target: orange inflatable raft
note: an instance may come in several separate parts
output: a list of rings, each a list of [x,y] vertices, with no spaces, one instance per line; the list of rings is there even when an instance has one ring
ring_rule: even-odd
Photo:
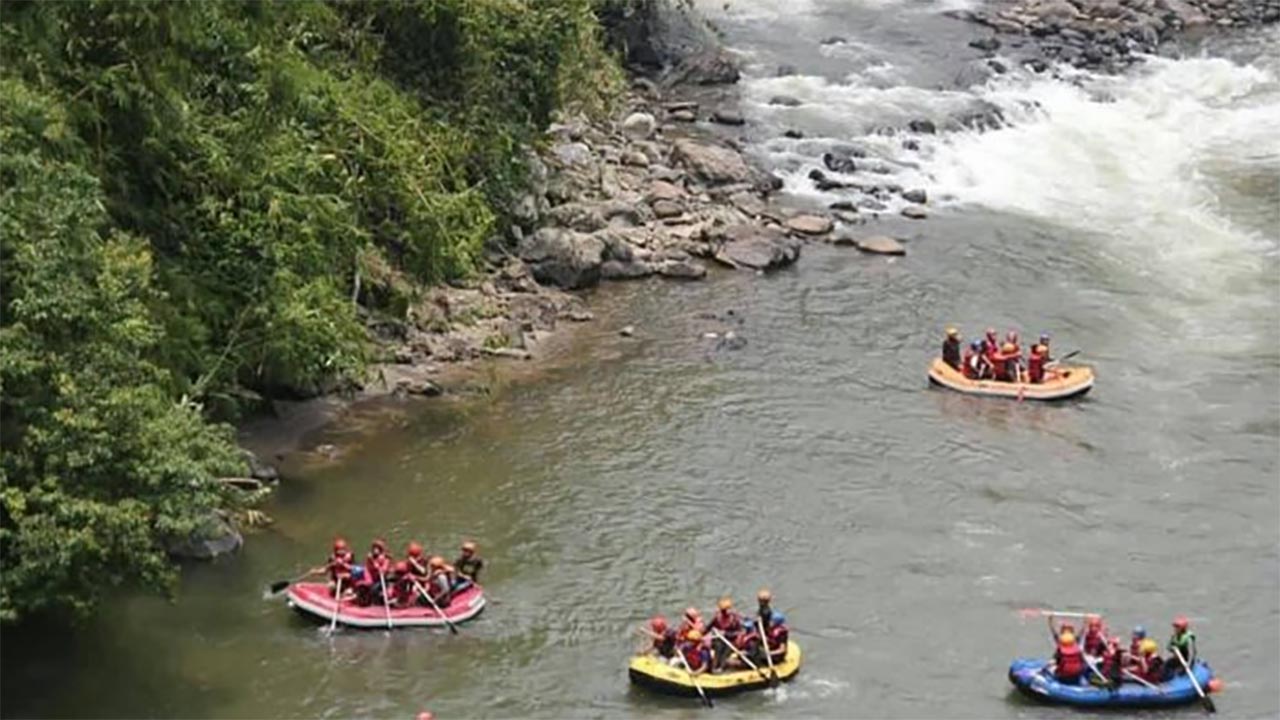
[[[940,358],[935,358],[928,370],[928,375],[930,382],[958,392],[981,396],[1044,401],[1062,400],[1083,395],[1091,389],[1094,383],[1094,375],[1091,368],[1080,366],[1059,366],[1048,369],[1044,382],[1038,384],[989,380],[976,380],[964,377],[962,373],[950,367]]]

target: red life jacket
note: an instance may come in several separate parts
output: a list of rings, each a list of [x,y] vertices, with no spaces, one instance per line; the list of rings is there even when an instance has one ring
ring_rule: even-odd
[[[1095,632],[1091,630],[1086,630],[1083,643],[1084,652],[1095,657],[1101,655],[1106,647],[1105,635],[1101,632]]]
[[[703,669],[707,663],[708,655],[706,651],[700,643],[686,643],[681,651],[691,670],[696,671]]]
[[[749,654],[754,647],[759,644],[759,636],[757,630],[753,629],[750,631],[742,631],[734,641],[734,646],[745,654]]]
[[[365,576],[368,581],[379,585],[381,577],[390,573],[392,565],[391,559],[388,555],[384,554],[377,556],[371,554],[367,556],[365,566]]]
[[[1076,643],[1070,646],[1059,646],[1055,654],[1056,667],[1055,674],[1061,681],[1072,681],[1078,679],[1085,669],[1085,665],[1081,649]]]
[[[1035,383],[1042,383],[1044,376],[1044,356],[1033,352],[1028,358],[1027,363],[1027,372],[1030,382]],[[1088,643],[1088,637],[1086,637],[1086,643]]]
[[[683,643],[689,631],[696,629],[700,632],[705,632],[705,628],[704,623],[700,621],[695,623],[690,621],[688,618],[685,618],[678,627],[677,634],[678,639]]]
[[[773,656],[785,655],[789,638],[789,631],[785,626],[779,625],[775,625],[769,629],[768,635],[769,641],[769,650]]]
[[[742,627],[742,618],[740,614],[732,610],[725,612],[720,610],[714,615],[711,623],[711,627],[718,630],[726,636],[731,637],[741,631]]]
[[[1146,669],[1144,673],[1144,679],[1154,684],[1164,682],[1163,659],[1158,655],[1154,654],[1146,658]]]
[[[346,581],[350,578],[353,555],[348,551],[343,551],[345,552],[332,554],[328,563],[328,570],[331,580],[336,581],[340,578]]]

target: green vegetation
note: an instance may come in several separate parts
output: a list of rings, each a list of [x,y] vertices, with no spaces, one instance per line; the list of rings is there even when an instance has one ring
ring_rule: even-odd
[[[95,2],[5,2],[0,12],[0,437],[0,620],[13,621],[33,611],[87,614],[103,586],[134,585],[164,589],[175,580],[163,543],[191,532],[216,508],[233,508],[241,500],[214,478],[244,470],[227,425],[245,395],[305,395],[360,374],[369,353],[361,313],[402,315],[421,284],[465,277],[476,270],[480,253],[525,177],[521,150],[559,107],[601,109],[618,86],[618,70],[601,48],[593,0],[407,0],[396,2]]]

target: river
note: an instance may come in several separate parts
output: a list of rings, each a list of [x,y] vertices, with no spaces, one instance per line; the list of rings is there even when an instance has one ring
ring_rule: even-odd
[[[1050,651],[1043,621],[1020,618],[1019,608],[1055,606],[1100,611],[1120,632],[1143,622],[1162,640],[1175,613],[1191,616],[1203,654],[1227,683],[1217,705],[1228,718],[1280,715],[1280,339],[1280,32],[1241,33],[1193,47],[1184,59],[1154,59],[1120,77],[1003,75],[969,87],[972,28],[940,14],[960,2],[734,0],[707,8],[748,64],[742,88],[746,144],[784,175],[792,203],[829,203],[804,178],[833,143],[862,146],[904,186],[928,189],[932,216],[925,222],[883,219],[865,227],[904,235],[911,254],[894,262],[814,244],[796,267],[764,278],[718,271],[704,284],[645,283],[604,287],[591,299],[598,318],[565,362],[488,400],[429,403],[388,430],[357,440],[339,463],[295,467],[268,509],[278,522],[232,560],[189,570],[175,603],[141,595],[115,598],[83,629],[5,634],[3,715],[105,717],[409,717],[426,708],[440,717],[710,717],[691,700],[656,697],[629,687],[624,667],[639,620],[730,593],[746,605],[758,587],[771,586],[807,655],[800,677],[784,689],[717,702],[716,717],[1079,717],[1087,713],[1031,705],[1013,693],[1005,675],[1010,659]],[[262,595],[263,585],[321,560],[335,530],[364,547],[374,535],[450,549],[465,536],[481,542],[493,605],[457,637],[431,632],[323,632]],[[981,401],[927,388],[923,371],[947,323],[974,337],[985,325],[1053,334],[1056,353],[1079,349],[1100,380],[1086,400],[1059,405]],[[932,117],[942,129],[909,151],[879,128]],[[946,129],[957,114],[996,106],[1007,122],[996,130]],[[732,327],[749,342],[739,351],[712,351],[702,333]],[[801,99],[798,108],[768,104],[778,93]],[[795,65],[796,75],[775,77],[778,64]],[[620,325],[635,324],[635,338],[618,337]],[[735,310],[729,324],[703,317]]]

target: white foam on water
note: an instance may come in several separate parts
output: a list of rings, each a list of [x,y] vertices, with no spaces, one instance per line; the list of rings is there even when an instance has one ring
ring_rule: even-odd
[[[1152,58],[1128,76],[1104,77],[1081,74],[1069,79],[1028,78],[1000,79],[976,91],[981,98],[1001,108],[1008,125],[993,131],[958,131],[927,140],[919,174],[937,197],[1042,218],[1109,238],[1109,251],[1145,267],[1152,275],[1169,276],[1174,269],[1187,280],[1182,289],[1220,291],[1222,278],[1259,269],[1259,255],[1277,250],[1279,228],[1270,233],[1233,223],[1220,205],[1218,172],[1226,165],[1280,179],[1280,85],[1270,71],[1221,59],[1202,58],[1175,60]]]

